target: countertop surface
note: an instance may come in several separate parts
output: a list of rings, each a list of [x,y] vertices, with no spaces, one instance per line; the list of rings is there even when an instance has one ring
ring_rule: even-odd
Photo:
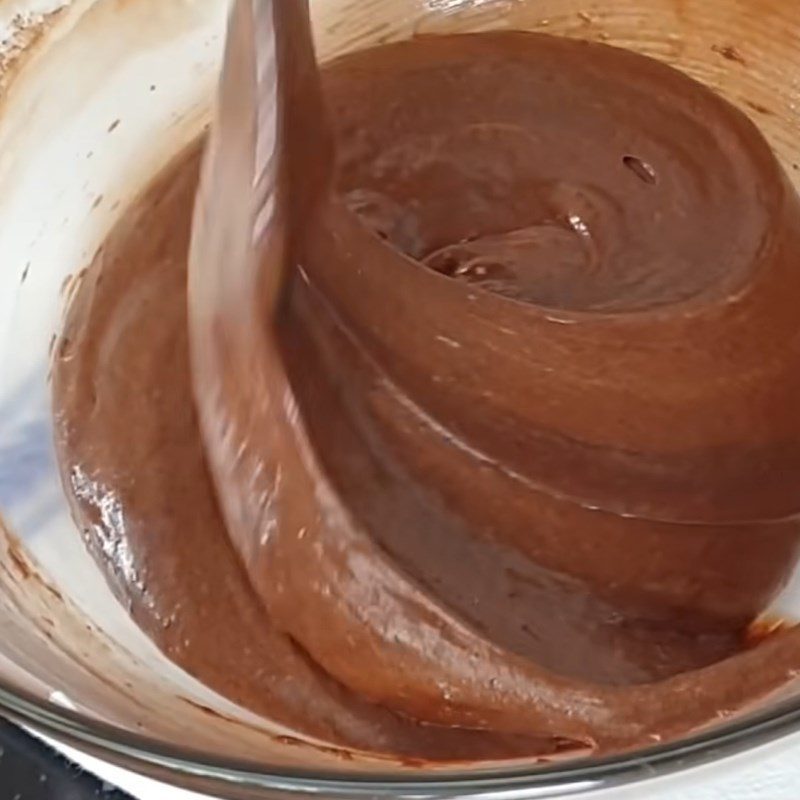
[[[0,720],[0,800],[130,800],[129,796],[96,778],[73,764],[44,744],[32,738],[11,724]]]

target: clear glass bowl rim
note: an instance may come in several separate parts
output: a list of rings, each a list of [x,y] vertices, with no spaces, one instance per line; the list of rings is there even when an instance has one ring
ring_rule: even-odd
[[[56,741],[82,749],[133,771],[157,771],[179,786],[181,777],[215,782],[217,790],[223,790],[226,784],[232,788],[272,790],[327,797],[400,798],[409,797],[508,798],[511,790],[515,799],[525,797],[519,792],[529,791],[538,798],[557,798],[580,791],[592,792],[619,788],[651,778],[662,777],[738,755],[800,731],[800,698],[791,699],[742,719],[684,739],[638,751],[596,759],[578,759],[541,767],[493,767],[475,771],[440,771],[416,778],[408,772],[366,774],[339,770],[286,769],[250,761],[222,758],[163,742],[56,707],[0,679],[0,712],[14,721]]]

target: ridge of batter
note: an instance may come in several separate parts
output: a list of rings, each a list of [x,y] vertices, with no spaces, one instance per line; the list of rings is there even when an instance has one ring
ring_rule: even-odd
[[[747,650],[742,633],[782,588],[798,561],[800,324],[795,311],[800,202],[755,125],[712,92],[667,66],[616,48],[532,34],[494,33],[418,39],[350,55],[324,68],[324,87],[338,141],[337,197],[324,205],[309,232],[263,376],[276,415],[261,441],[266,456],[252,493],[264,497],[252,538],[227,537],[208,472],[191,395],[186,309],[186,261],[199,151],[177,161],[123,217],[92,266],[72,308],[54,379],[59,452],[87,542],[139,624],[174,661],[232,699],[303,733],[356,749],[434,759],[476,759],[624,749],[691,731],[783,687],[800,670],[800,645],[793,630]]]

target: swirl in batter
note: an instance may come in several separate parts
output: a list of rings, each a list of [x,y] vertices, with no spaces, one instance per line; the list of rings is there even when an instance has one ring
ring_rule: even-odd
[[[551,755],[568,748],[622,749],[686,733],[783,688],[800,669],[800,641],[793,630],[747,650],[742,632],[779,592],[796,565],[800,543],[800,318],[797,314],[800,201],[760,133],[744,115],[701,85],[662,64],[619,49],[532,34],[494,33],[418,39],[347,56],[325,68],[324,86],[338,145],[337,191],[308,224],[276,331],[263,327],[265,360],[230,363],[222,390],[234,406],[242,396],[261,397],[265,417],[246,433],[258,456],[232,454],[229,474],[215,474],[231,517],[230,480],[258,500],[226,534],[206,465],[191,397],[186,308],[186,262],[197,153],[175,165],[121,220],[90,271],[72,311],[54,381],[60,453],[87,540],[140,624],[176,662],[231,698],[304,733],[358,750],[442,760]]]

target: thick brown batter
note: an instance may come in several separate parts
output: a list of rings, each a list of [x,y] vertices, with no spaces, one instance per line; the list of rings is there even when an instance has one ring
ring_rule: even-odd
[[[262,366],[270,428],[260,432],[263,461],[251,476],[260,524],[228,541],[209,478],[191,397],[186,318],[186,259],[198,154],[187,154],[126,214],[99,254],[72,309],[54,378],[63,467],[89,544],[137,621],[175,661],[223,694],[299,731],[353,748],[438,759],[550,754],[572,747],[625,748],[692,730],[782,687],[800,668],[800,644],[794,631],[745,651],[742,632],[776,595],[795,566],[800,545],[800,318],[797,314],[800,203],[755,126],[711,92],[664,66],[625,51],[531,34],[504,33],[416,40],[347,57],[325,69],[325,91],[338,137],[338,193],[309,224],[296,277],[283,306],[275,362]]]

